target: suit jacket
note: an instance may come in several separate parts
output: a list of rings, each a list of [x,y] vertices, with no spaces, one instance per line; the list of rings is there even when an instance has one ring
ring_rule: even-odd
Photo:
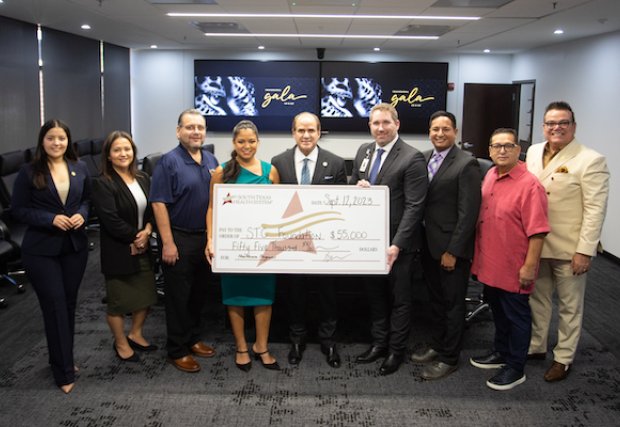
[[[317,147],[319,151],[315,168],[311,183],[313,185],[347,185],[347,180],[344,159],[326,150]],[[294,147],[272,158],[271,163],[278,170],[281,184],[298,184],[294,159],[295,147]]]
[[[119,175],[113,171],[112,179],[101,176],[93,181],[93,203],[101,223],[100,239],[101,243],[101,270],[104,275],[125,275],[139,272],[140,268],[137,256],[131,256],[130,245],[135,239],[136,234],[140,231],[138,227],[138,208],[132,193]],[[150,187],[150,178],[143,172],[139,170],[135,178],[147,198]],[[143,218],[143,224],[153,223],[153,216],[150,204],[148,202]]]
[[[387,185],[390,190],[390,243],[397,246],[402,250],[422,249],[421,224],[423,217],[425,198],[428,185],[428,179],[426,165],[422,153],[405,143],[402,139],[398,138],[385,160],[376,178],[375,185]],[[375,142],[364,144],[359,148],[353,163],[353,170],[350,183],[355,184],[362,179],[367,179],[371,167],[369,163],[365,171],[361,171],[360,167],[365,158],[371,159],[375,148]]]
[[[609,173],[604,156],[580,144],[574,139],[551,159],[547,166],[543,168],[543,153],[547,142],[532,145],[528,150],[526,160],[528,170],[539,178],[547,193],[548,199],[548,214],[551,231],[545,238],[541,257],[570,260],[575,253],[593,256],[598,246],[607,205],[609,186]]]
[[[429,252],[434,259],[440,259],[442,254],[446,251],[457,257],[465,259],[471,259],[473,254],[475,235],[475,229],[481,202],[481,173],[477,160],[470,154],[454,146],[449,152],[429,184],[426,200],[424,219],[427,245]],[[424,154],[427,165],[434,150],[428,150]]]
[[[55,256],[61,253],[65,236],[69,236],[75,251],[87,250],[88,241],[84,225],[77,230],[63,231],[53,225],[53,220],[56,215],[63,214],[69,217],[79,212],[86,221],[89,213],[91,190],[91,181],[87,165],[81,161],[74,162],[68,161],[70,187],[66,202],[62,203],[49,172],[46,177],[47,185],[44,189],[38,189],[34,186],[32,164],[22,166],[15,181],[12,195],[11,210],[15,220],[28,225],[21,248],[26,253],[43,256]]]

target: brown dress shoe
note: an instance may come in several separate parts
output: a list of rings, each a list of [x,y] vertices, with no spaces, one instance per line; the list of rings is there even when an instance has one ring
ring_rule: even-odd
[[[209,358],[214,356],[215,354],[215,350],[211,347],[207,345],[202,342],[198,342],[192,346],[191,350],[195,356],[206,358]]]
[[[168,359],[169,363],[170,363],[178,369],[184,372],[193,373],[200,371],[201,368],[197,361],[190,354],[181,358],[175,359]]]
[[[568,375],[570,369],[570,365],[565,365],[561,363],[554,361],[550,368],[545,372],[544,377],[545,381],[550,382],[554,382],[564,380]]]

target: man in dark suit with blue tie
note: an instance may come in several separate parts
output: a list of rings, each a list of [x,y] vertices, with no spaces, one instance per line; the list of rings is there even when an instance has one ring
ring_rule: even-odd
[[[403,362],[410,329],[412,294],[412,270],[416,255],[422,247],[420,231],[428,182],[426,167],[423,155],[417,150],[404,142],[398,135],[399,123],[397,109],[386,103],[374,105],[369,118],[369,128],[375,142],[363,144],[359,149],[355,158],[350,183],[363,187],[374,185],[387,185],[390,190],[390,245],[387,249],[387,257],[390,270],[388,276],[369,277],[365,278],[365,285],[370,304],[372,345],[355,359],[357,363],[371,363],[382,357],[386,357],[379,370],[380,375],[386,375],[396,372]]]
[[[324,185],[346,185],[347,181],[344,160],[340,157],[317,146],[321,131],[319,118],[315,114],[304,112],[294,117],[292,125],[292,134],[297,146],[274,157],[271,162],[279,172],[281,184]],[[288,360],[291,365],[299,365],[305,349],[307,332],[305,315],[308,286],[317,286],[320,316],[318,334],[321,345],[321,350],[326,356],[327,363],[332,367],[336,368],[340,366],[341,360],[336,347],[337,306],[336,301],[335,282],[332,277],[301,275],[281,276],[281,283],[285,284],[288,291],[289,319],[289,327],[291,343]]]
[[[434,148],[424,153],[427,164],[429,182],[424,219],[426,246],[422,257],[431,310],[431,345],[421,348],[411,356],[412,362],[427,363],[421,373],[422,378],[429,380],[443,378],[456,370],[462,343],[465,326],[465,298],[474,246],[475,228],[481,202],[481,173],[476,158],[455,146],[457,131],[456,120],[453,114],[439,110],[432,115],[429,121],[429,136]]]

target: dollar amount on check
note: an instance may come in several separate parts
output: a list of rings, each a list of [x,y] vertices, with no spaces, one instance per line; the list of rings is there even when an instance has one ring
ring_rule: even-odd
[[[389,241],[389,189],[384,186],[361,188],[353,186],[323,186],[218,184],[214,186],[213,202],[214,206],[213,227],[214,258],[212,271],[235,273],[293,273],[316,274],[388,274],[386,251]]]

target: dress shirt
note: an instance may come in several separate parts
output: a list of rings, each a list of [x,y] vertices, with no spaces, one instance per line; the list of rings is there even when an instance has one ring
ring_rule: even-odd
[[[318,158],[318,147],[316,147],[306,156],[302,153],[298,147],[295,148],[294,158],[297,182],[301,184],[301,174],[304,163],[304,159],[309,158],[308,165],[309,173],[310,177],[310,181],[312,181]]]

